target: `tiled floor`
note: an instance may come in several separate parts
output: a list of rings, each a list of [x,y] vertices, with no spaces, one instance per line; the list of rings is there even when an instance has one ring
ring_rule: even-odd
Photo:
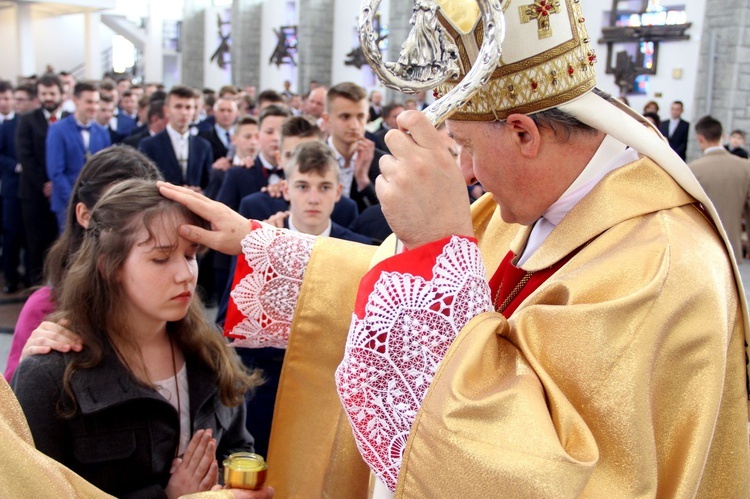
[[[14,295],[5,295],[0,292],[0,373],[4,371],[11,342],[12,334],[16,321],[18,315],[25,299],[31,293],[28,291],[22,291]],[[750,263],[744,263],[740,268],[744,288],[746,292],[750,291]],[[208,310],[209,317],[215,317],[215,310]]]

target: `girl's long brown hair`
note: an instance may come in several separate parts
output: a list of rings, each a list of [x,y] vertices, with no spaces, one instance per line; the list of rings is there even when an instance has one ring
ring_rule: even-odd
[[[58,318],[66,318],[70,323],[68,327],[80,336],[85,347],[80,353],[73,354],[64,372],[64,388],[73,405],[63,404],[65,415],[75,413],[75,400],[70,381],[77,370],[91,368],[100,363],[106,348],[112,348],[117,352],[140,352],[133,338],[130,320],[123,308],[124,296],[118,276],[133,246],[143,241],[137,241],[137,235],[142,227],[146,228],[152,241],[155,231],[170,218],[205,227],[207,223],[182,206],[161,196],[154,182],[139,180],[127,180],[113,186],[95,206],[79,251],[65,274],[58,295]],[[226,406],[235,406],[243,403],[246,392],[262,383],[259,371],[249,373],[241,363],[235,351],[227,346],[220,334],[207,323],[200,300],[195,296],[183,320],[167,323],[167,331],[175,345],[182,349],[186,357],[197,357],[215,373],[218,382],[220,398]]]

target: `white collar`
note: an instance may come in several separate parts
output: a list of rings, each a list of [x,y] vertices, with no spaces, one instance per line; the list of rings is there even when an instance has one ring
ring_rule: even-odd
[[[355,151],[350,160],[348,167],[346,164],[346,159],[339,151],[334,145],[332,137],[329,137],[327,142],[329,146],[332,150],[336,158],[339,163],[341,169],[348,169],[353,168],[353,165],[358,155],[358,151]]]
[[[277,166],[273,166],[264,156],[260,151],[257,156],[259,157],[263,167],[268,170],[273,170],[278,168]]]
[[[715,151],[719,151],[726,152],[726,150],[723,146],[719,145],[720,146],[713,146],[706,148],[703,152],[704,155],[708,154]]]
[[[46,120],[47,120],[51,119],[49,118],[54,115],[58,121],[61,119],[62,112],[62,108],[58,108],[54,114],[49,112],[47,109],[42,108],[44,116],[45,116]]]
[[[328,225],[324,231],[319,234],[315,234],[315,236],[321,237],[329,237],[332,229],[332,222],[329,217]],[[288,220],[289,231],[290,230],[294,232],[302,232],[296,228],[293,224],[293,218],[290,213]]]
[[[6,121],[12,120],[15,116],[15,112],[13,111],[12,110],[9,114],[5,115],[4,116],[0,114],[0,116],[3,116],[3,122]]]
[[[638,159],[638,152],[622,143],[613,137],[607,135],[585,168],[563,194],[547,210],[535,224],[522,255],[518,260],[517,266],[523,265],[543,243],[552,231],[577,204],[600,182],[603,177],[612,171]]]
[[[190,128],[183,134],[180,133],[173,128],[171,124],[167,124],[166,129],[168,134],[173,141],[188,140],[190,136]]]

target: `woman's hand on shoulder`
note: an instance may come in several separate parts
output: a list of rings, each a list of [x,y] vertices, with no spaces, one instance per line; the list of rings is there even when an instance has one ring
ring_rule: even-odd
[[[20,358],[20,362],[30,355],[47,354],[54,350],[65,353],[71,351],[80,352],[83,347],[81,338],[75,333],[65,327],[67,323],[64,319],[59,323],[44,321],[37,328],[33,330],[23,349]]]

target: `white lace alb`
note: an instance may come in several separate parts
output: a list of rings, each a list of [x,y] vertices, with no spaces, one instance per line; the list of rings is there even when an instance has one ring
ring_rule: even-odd
[[[353,316],[343,360],[336,372],[336,381],[340,397],[351,424],[360,453],[375,475],[381,479],[391,491],[395,490],[405,445],[417,413],[441,361],[461,329],[473,318],[482,313],[493,310],[491,295],[479,249],[475,243],[466,239],[453,237],[436,260],[432,279],[428,280],[408,274],[385,272],[380,276],[369,296],[363,319]]]
[[[252,271],[241,280],[231,292],[231,298],[245,318],[227,334],[243,338],[234,340],[230,345],[236,347],[259,348],[270,347],[287,348],[291,325],[299,296],[303,277],[313,248],[315,237],[263,224],[262,228],[255,229],[242,240],[243,255]]]

